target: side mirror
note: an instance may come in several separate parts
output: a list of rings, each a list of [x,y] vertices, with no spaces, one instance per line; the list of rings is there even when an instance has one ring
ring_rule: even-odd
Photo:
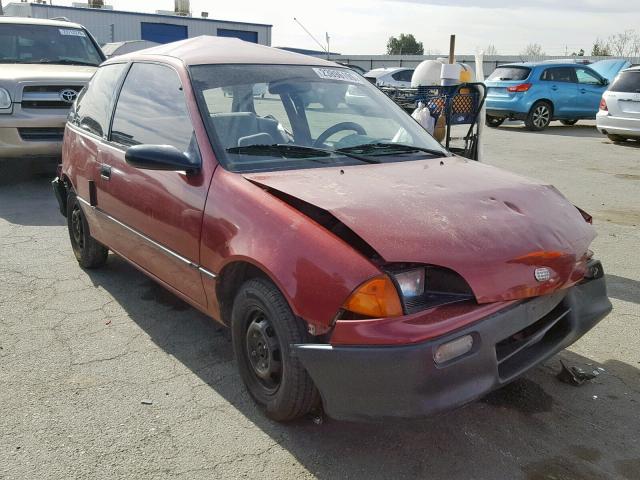
[[[608,86],[610,82],[609,81],[608,79],[604,78],[603,78],[601,82],[603,86]]]
[[[153,170],[178,171],[184,171],[188,174],[192,174],[198,171],[200,167],[199,162],[195,162],[184,153],[172,146],[168,145],[136,145],[127,149],[125,155],[125,159],[127,163],[137,168]]]

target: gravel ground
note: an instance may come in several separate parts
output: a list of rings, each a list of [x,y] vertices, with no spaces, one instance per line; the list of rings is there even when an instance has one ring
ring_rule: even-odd
[[[17,166],[16,183],[9,168],[1,168],[4,186],[0,186],[0,479],[133,478],[137,479],[272,478],[409,478],[566,480],[616,478],[634,480],[640,478],[640,254],[640,144],[612,145],[587,122],[574,127],[555,127],[535,135],[514,124],[486,132],[486,162],[554,184],[576,204],[593,214],[599,235],[593,247],[607,271],[614,312],[575,345],[506,388],[464,408],[436,418],[373,424],[358,424],[306,419],[282,426],[265,418],[245,393],[235,367],[227,332],[158,286],[113,254],[104,270],[81,271],[72,255],[63,218],[59,215],[46,176],[25,176]],[[561,358],[571,365],[606,370],[595,380],[577,388],[561,383],[555,378]]]

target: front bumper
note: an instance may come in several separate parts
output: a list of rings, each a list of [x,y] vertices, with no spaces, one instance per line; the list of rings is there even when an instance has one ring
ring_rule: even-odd
[[[69,109],[23,109],[20,104],[15,104],[12,113],[0,115],[0,158],[51,157],[57,157],[61,156],[62,136]]]
[[[418,344],[388,347],[338,346],[314,344],[294,345],[294,351],[313,379],[321,394],[326,413],[334,419],[355,420],[376,417],[409,417],[435,414],[463,405],[513,380],[531,368],[573,343],[594,326],[612,310],[606,291],[606,284],[599,261],[599,276],[569,289],[524,301],[487,317],[470,326],[446,335]],[[438,366],[433,359],[436,347],[466,335],[471,335],[475,341],[469,353]]]

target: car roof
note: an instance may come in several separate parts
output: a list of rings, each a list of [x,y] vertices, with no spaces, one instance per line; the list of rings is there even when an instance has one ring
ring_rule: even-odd
[[[186,66],[197,65],[220,64],[270,64],[327,66],[345,68],[335,63],[318,58],[240,40],[241,39],[203,35],[153,47],[116,57],[112,61],[130,60],[128,61],[144,60],[150,56],[166,56],[181,60]]]
[[[369,71],[364,75],[372,77],[381,76],[390,73],[394,73],[398,71],[411,70],[415,70],[414,68],[406,67],[383,67],[381,68],[377,68]]]
[[[549,62],[543,61],[541,62],[530,62],[512,63],[500,65],[496,68],[505,67],[525,67],[529,68],[542,67],[575,67],[579,66],[581,67],[586,66],[590,66],[584,64],[573,62]]]
[[[40,19],[34,18],[16,17],[0,16],[0,24],[12,24],[35,25],[55,26],[59,27],[74,28],[84,28],[82,25],[75,23],[63,20],[58,20]]]

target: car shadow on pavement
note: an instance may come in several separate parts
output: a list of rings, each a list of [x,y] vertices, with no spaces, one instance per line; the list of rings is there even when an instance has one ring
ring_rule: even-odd
[[[600,138],[606,141],[606,137],[597,130],[595,126],[591,125],[582,125],[578,124],[573,126],[566,126],[554,123],[541,132],[534,132],[527,129],[523,125],[507,125],[500,127],[500,131],[518,133],[525,133],[541,135],[566,136],[577,137]]]
[[[618,276],[616,275],[606,274],[607,284],[607,290],[610,297],[629,302],[640,304],[640,281]]]
[[[637,443],[640,419],[637,413],[640,400],[640,372],[638,368],[612,359],[601,364],[567,350],[508,386],[458,410],[432,418],[355,423],[306,418],[287,424],[279,424],[267,418],[246,393],[236,369],[227,330],[193,309],[116,256],[112,255],[104,269],[87,272],[94,284],[106,290],[158,347],[179,361],[252,423],[285,449],[317,479],[345,478],[364,479],[378,478],[519,479],[533,480],[554,478],[592,480],[606,478],[640,479],[640,449]],[[595,379],[577,387],[561,383],[555,376],[559,370],[559,359],[588,370],[603,369]],[[202,429],[211,428],[211,435],[220,435],[214,420],[207,426],[207,416],[198,422]]]
[[[4,184],[0,183],[0,218],[12,224],[28,226],[57,226],[66,224],[66,220],[61,214],[50,183],[55,175],[48,173],[44,173],[37,175],[30,174],[22,181],[18,181],[15,176],[5,180]]]

